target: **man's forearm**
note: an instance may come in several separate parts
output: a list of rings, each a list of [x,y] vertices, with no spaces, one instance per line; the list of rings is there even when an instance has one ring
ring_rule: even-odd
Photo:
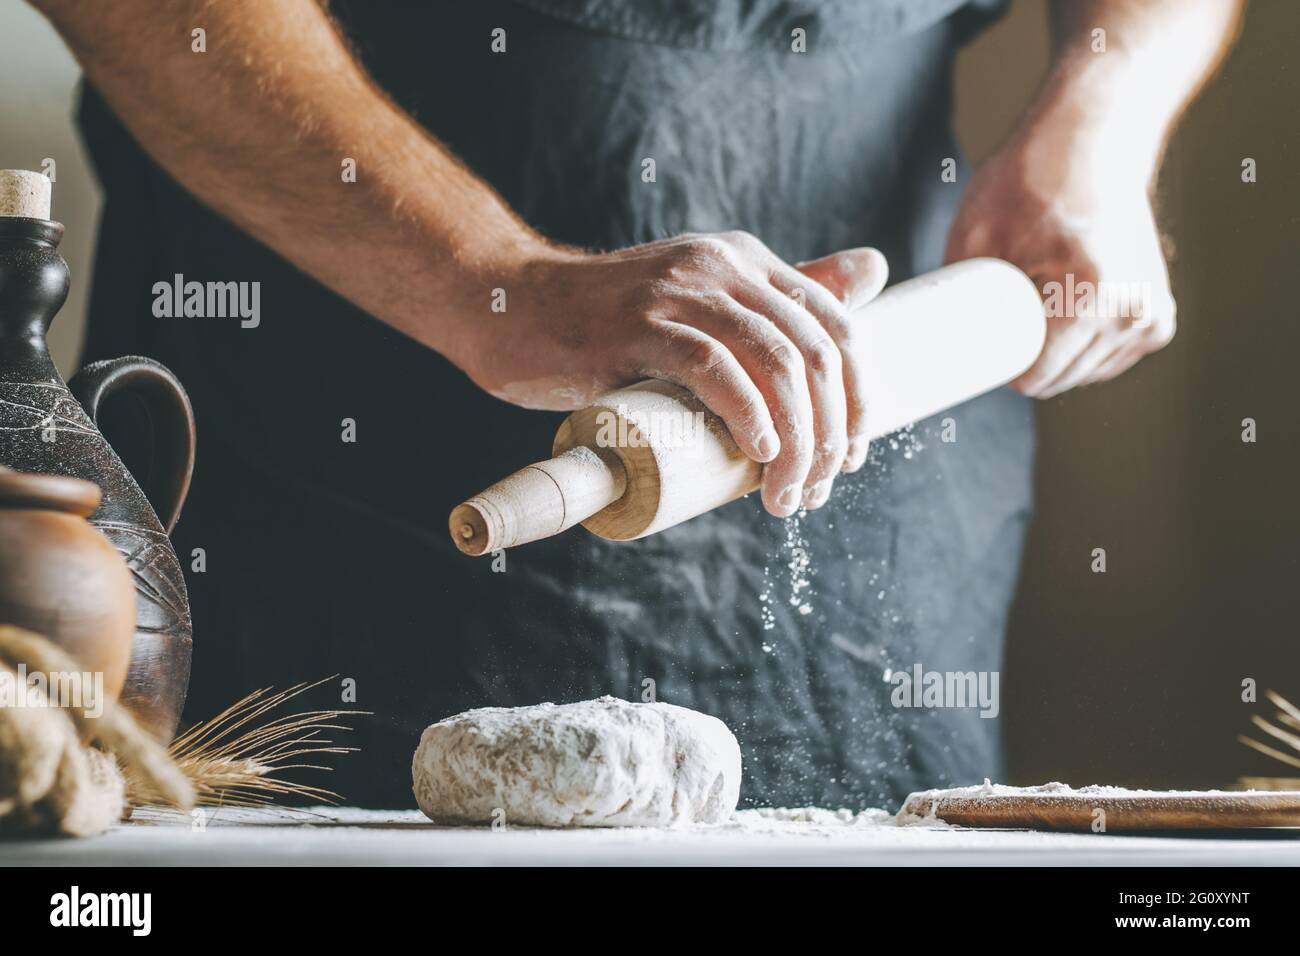
[[[488,307],[487,292],[509,258],[545,244],[516,220],[500,198],[376,89],[347,49],[320,6],[312,0],[227,0],[223,2],[126,0],[104,3],[34,0],[64,37],[90,78],[145,149],[179,182],[210,206],[358,306],[456,361],[463,344],[459,316]],[[206,52],[191,52],[191,30],[206,32]],[[344,158],[357,161],[356,182],[342,180]],[[383,258],[385,270],[356,269],[356,263]]]
[[[1073,141],[1081,150],[1115,154],[1114,158],[1150,177],[1156,173],[1169,134],[1183,110],[1215,70],[1235,36],[1245,0],[1056,0],[1050,11],[1055,66],[1024,127],[1053,138]]]

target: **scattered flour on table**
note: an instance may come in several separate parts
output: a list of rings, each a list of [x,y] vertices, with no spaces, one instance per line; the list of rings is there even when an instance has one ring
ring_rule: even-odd
[[[742,760],[736,738],[720,719],[667,703],[633,703],[607,696],[595,700],[559,705],[549,703],[517,708],[481,708],[440,721],[425,730],[413,761],[413,788],[419,807],[437,823],[500,823],[552,827],[607,827],[670,826],[727,821],[738,803]]]
[[[937,819],[894,814],[884,809],[873,808],[855,812],[847,808],[833,809],[813,807],[797,808],[760,808],[737,811],[730,819],[717,828],[729,828],[752,834],[793,835],[801,833],[822,833],[830,836],[840,832],[918,827],[938,829],[952,829],[945,823]]]

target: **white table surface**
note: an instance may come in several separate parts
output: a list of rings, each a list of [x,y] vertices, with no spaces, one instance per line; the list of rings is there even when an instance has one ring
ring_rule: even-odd
[[[110,866],[189,865],[421,865],[444,866],[550,865],[887,865],[1181,866],[1300,865],[1300,828],[1243,835],[1240,831],[1217,837],[1131,836],[886,826],[834,826],[786,821],[763,822],[759,828],[729,824],[673,830],[635,829],[571,830],[460,828],[434,826],[416,811],[368,811],[345,808],[317,808],[310,811],[206,811],[201,828],[188,817],[138,812],[132,820],[98,837],[81,840],[0,840],[0,866],[31,865]]]

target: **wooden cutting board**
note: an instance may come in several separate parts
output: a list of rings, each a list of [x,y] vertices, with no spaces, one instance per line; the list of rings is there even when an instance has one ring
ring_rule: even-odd
[[[1044,787],[1018,788],[991,786],[914,793],[906,800],[902,813],[922,817],[934,817],[953,825],[977,828],[1004,828],[1083,832],[1111,832],[1167,830],[1204,830],[1300,826],[1300,791],[1193,791],[1185,792],[1129,790],[1111,787],[1068,788],[1056,783]],[[1104,831],[1096,824],[1104,819]]]

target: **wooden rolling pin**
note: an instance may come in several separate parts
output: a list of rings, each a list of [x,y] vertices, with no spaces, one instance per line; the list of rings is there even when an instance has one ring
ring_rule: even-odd
[[[658,380],[649,380],[606,394],[598,403],[572,413],[562,424],[553,443],[553,457],[520,470],[457,506],[449,517],[449,529],[456,546],[467,555],[478,555],[552,536],[578,524],[607,539],[626,540],[651,535],[758,489],[763,466],[742,453],[721,421],[686,389]],[[864,307],[856,318],[862,329],[853,346],[866,378],[868,435],[874,439],[1009,382],[1035,362],[1044,341],[1045,323],[1042,299],[1032,282],[1017,268],[999,259],[985,258],[960,262],[895,285]]]

